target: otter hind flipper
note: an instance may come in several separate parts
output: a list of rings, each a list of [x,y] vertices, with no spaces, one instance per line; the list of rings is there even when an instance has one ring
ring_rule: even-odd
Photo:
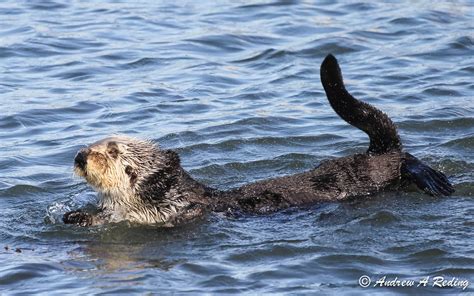
[[[448,196],[455,192],[454,188],[450,183],[447,177],[442,173],[433,169],[427,165],[423,163],[415,157],[410,154],[406,153],[407,156],[404,160],[402,164],[402,173],[408,180],[413,182],[415,185],[426,193],[433,196]]]
[[[392,151],[401,151],[402,145],[396,127],[387,115],[378,109],[353,97],[346,89],[344,84],[342,74],[337,59],[330,53],[324,60],[321,66],[320,71],[321,81],[331,106],[338,115],[347,122],[365,132],[370,137],[370,144],[368,152],[374,154],[383,154]]]

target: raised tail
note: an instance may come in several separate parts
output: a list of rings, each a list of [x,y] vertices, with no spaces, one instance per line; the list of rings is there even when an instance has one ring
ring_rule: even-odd
[[[368,152],[372,154],[383,154],[392,151],[401,151],[402,145],[396,127],[387,115],[378,109],[368,104],[355,99],[345,88],[341,71],[336,58],[330,53],[321,64],[320,73],[322,83],[331,106],[338,115],[347,122],[365,132],[370,137],[370,143]]]
[[[347,122],[365,132],[370,137],[370,142],[368,153],[375,154],[382,154],[394,151],[401,151],[402,147],[401,141],[394,124],[386,114],[369,104],[360,101],[354,98],[345,88],[341,71],[336,58],[330,53],[324,60],[321,65],[320,74],[322,83],[331,106],[338,115]],[[409,153],[404,153],[404,158],[402,161],[401,172],[404,180],[412,182],[427,194],[436,196],[451,195],[454,191],[453,187],[446,176],[442,173],[431,168]]]

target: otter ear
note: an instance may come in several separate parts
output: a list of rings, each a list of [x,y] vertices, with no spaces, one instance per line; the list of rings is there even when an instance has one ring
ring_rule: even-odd
[[[125,173],[129,176],[131,185],[133,186],[136,182],[137,178],[137,175],[131,166],[127,165],[125,169]]]
[[[119,150],[117,143],[113,141],[112,141],[107,144],[107,153],[114,159],[118,158]]]
[[[163,151],[166,156],[167,163],[168,165],[173,167],[180,166],[180,158],[178,154],[175,151],[171,150],[165,150]]]

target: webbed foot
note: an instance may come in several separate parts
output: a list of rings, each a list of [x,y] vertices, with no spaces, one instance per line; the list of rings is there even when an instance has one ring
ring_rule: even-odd
[[[74,210],[76,211],[71,211],[64,214],[63,218],[63,222],[66,224],[73,224],[84,227],[92,225],[93,219],[92,215],[88,213],[84,212],[80,210]]]
[[[420,160],[408,153],[406,153],[406,157],[402,166],[402,173],[419,188],[429,195],[438,196],[448,196],[455,192],[453,187],[446,176],[442,173],[433,169],[427,165],[423,164]]]

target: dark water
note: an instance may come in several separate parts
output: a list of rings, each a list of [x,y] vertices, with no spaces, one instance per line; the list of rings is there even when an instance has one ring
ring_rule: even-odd
[[[462,293],[462,288],[360,288],[357,279],[366,274],[374,281],[386,275],[388,279],[416,279],[437,275],[471,282],[465,292],[474,293],[474,101],[474,2],[464,1],[341,2],[325,1],[315,4],[304,1],[255,2],[251,1],[165,1],[143,1],[126,4],[119,1],[99,2],[8,1],[0,3],[0,294],[23,293],[63,294],[172,292],[209,293],[333,294]],[[197,179],[220,188],[231,188],[251,181],[309,170],[324,159],[364,151],[369,144],[366,135],[340,120],[329,107],[319,81],[319,64],[330,51],[339,58],[350,91],[387,112],[397,124],[406,149],[434,167],[448,174],[458,190],[451,198],[433,198],[414,191],[383,194],[356,201],[315,205],[311,209],[292,210],[268,216],[231,219],[213,215],[205,221],[175,229],[130,226],[124,223],[89,230],[63,225],[58,219],[67,210],[95,202],[95,193],[72,173],[72,160],[79,147],[116,132],[156,140],[164,147],[178,149],[184,165]]]

